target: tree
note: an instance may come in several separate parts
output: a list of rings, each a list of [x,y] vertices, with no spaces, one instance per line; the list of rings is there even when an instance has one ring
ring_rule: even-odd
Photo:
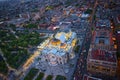
[[[77,53],[79,52],[80,46],[81,45],[78,45],[76,46],[74,51]]]
[[[66,80],[66,77],[59,75],[57,75],[55,80]]]
[[[46,79],[47,80],[52,80],[53,76],[52,75],[48,75]]]
[[[37,28],[37,25],[35,24],[31,24],[31,23],[25,26],[27,28]]]
[[[91,14],[92,12],[92,10],[90,9],[88,9],[83,13],[87,14]]]
[[[32,68],[28,74],[24,79],[25,80],[32,80],[36,74],[37,74],[39,70],[34,68]]]
[[[8,71],[8,69],[6,65],[4,60],[3,59],[1,55],[0,56],[0,73],[5,74],[3,75],[7,75]]]
[[[42,80],[43,76],[44,78],[44,73],[40,72],[37,78],[35,79],[38,80]]]

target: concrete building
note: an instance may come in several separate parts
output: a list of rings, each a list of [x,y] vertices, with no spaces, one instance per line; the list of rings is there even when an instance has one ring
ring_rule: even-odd
[[[111,28],[110,24],[110,20],[106,20],[108,19],[104,20],[98,20],[96,23],[96,28],[105,28],[110,29]]]
[[[102,79],[94,77],[88,76],[89,75],[84,75],[83,78],[83,80],[102,80]]]
[[[117,64],[116,61],[117,63],[116,58],[116,53],[112,51],[109,51],[97,49],[93,49],[89,50],[89,52],[87,60],[87,70],[94,73],[101,73],[102,74],[114,76],[116,73]]]
[[[109,51],[114,50],[114,45],[113,47],[114,44],[112,38],[112,32],[107,29],[100,29],[95,31],[94,30],[92,41],[92,45],[91,43],[93,49],[94,48],[107,50]]]
[[[116,52],[113,45],[112,34],[109,30],[105,29],[101,29],[99,30],[94,32],[92,43],[89,50],[87,60],[87,69],[88,71],[96,74],[96,73],[101,74],[113,76],[116,74],[117,62],[116,56]]]

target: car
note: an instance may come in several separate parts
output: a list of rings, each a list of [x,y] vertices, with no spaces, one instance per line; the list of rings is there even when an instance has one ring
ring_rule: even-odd
[[[83,55],[83,53],[80,54]]]
[[[83,50],[83,52],[86,52],[86,50]]]

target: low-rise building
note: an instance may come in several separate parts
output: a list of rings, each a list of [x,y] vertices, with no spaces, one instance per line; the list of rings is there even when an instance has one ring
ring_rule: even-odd
[[[108,51],[114,50],[113,46],[114,48],[113,44],[114,45],[112,38],[112,32],[107,29],[100,29],[95,31],[94,30],[92,41],[92,45],[91,43],[93,49],[94,48],[101,49],[110,50]]]
[[[76,11],[75,7],[71,6],[67,6],[69,7],[63,9],[63,14],[67,16],[71,15],[70,14],[75,12]]]
[[[26,22],[30,20],[29,19],[21,18],[16,18],[18,19],[13,19],[9,21],[6,21],[7,24],[13,24],[17,26],[15,27],[20,27],[22,25]]]
[[[60,30],[63,30],[71,28],[71,22],[69,21],[65,21],[67,22],[60,22],[58,26],[59,26]]]
[[[96,28],[105,28],[110,29],[111,28],[110,21],[111,20],[106,20],[108,19],[104,20],[98,20],[96,23]]]
[[[102,79],[94,77],[88,76],[89,75],[84,75],[83,78],[83,80],[102,80]]]
[[[92,49],[90,50],[89,51],[87,61],[87,70],[94,73],[102,73],[102,74],[114,76],[116,73],[117,64],[116,61],[117,63],[116,56],[116,52],[112,51],[103,50],[99,49]]]

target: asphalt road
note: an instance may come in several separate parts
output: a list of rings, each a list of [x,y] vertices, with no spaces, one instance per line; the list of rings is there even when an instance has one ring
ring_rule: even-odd
[[[80,49],[80,52],[81,54],[80,55],[79,59],[78,59],[77,65],[76,65],[76,70],[74,74],[74,76],[75,78],[74,78],[75,80],[82,80],[84,75],[84,74],[89,74],[87,73],[87,65],[86,64],[87,64],[87,55],[88,55],[89,47],[90,47],[90,43],[91,43],[91,35],[93,34],[91,33],[89,26],[88,29],[86,30],[86,37],[83,42],[82,49]],[[84,52],[83,52],[84,49]],[[82,52],[82,53],[81,53]]]

